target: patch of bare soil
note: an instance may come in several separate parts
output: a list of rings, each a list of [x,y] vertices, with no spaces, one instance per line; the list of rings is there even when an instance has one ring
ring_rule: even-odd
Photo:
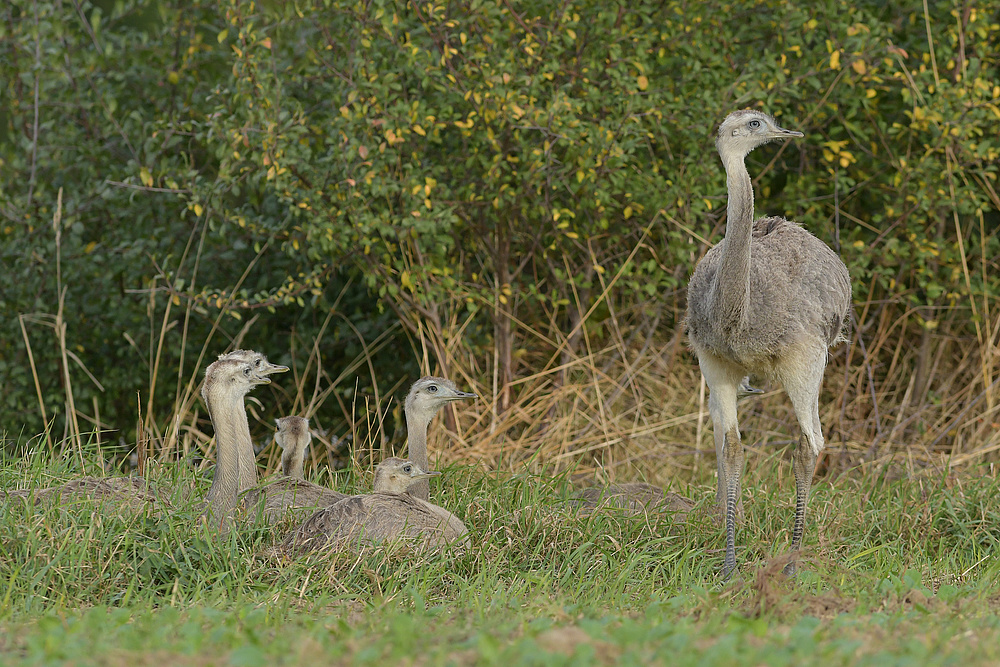
[[[589,645],[593,647],[596,657],[602,662],[614,662],[618,656],[618,648],[609,643],[591,638],[587,633],[577,626],[564,626],[552,628],[543,632],[536,637],[536,642],[541,649],[548,653],[558,653],[568,656],[573,656],[581,646]]]

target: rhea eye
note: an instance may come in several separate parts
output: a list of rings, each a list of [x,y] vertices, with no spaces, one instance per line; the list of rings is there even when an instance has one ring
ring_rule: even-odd
[[[403,470],[407,473],[410,473],[412,469],[411,466],[407,465],[408,466],[404,466]]]
[[[754,119],[749,122],[749,127],[755,129],[759,128],[761,126],[761,122],[758,120]]]
[[[438,387],[435,385],[431,385],[427,387],[427,390],[432,393],[436,393],[438,391]]]

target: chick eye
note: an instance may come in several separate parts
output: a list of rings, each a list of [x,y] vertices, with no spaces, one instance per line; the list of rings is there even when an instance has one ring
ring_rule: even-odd
[[[409,473],[411,472],[411,466],[408,465],[403,467],[404,472]]]
[[[762,123],[758,120],[754,119],[749,122],[749,127],[755,129],[760,127]]]
[[[245,368],[244,371],[243,370],[245,376],[249,376],[250,374],[250,370],[249,368]]]

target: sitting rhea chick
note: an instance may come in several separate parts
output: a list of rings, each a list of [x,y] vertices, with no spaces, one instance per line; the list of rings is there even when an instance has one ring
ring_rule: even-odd
[[[466,527],[458,518],[443,508],[410,495],[407,491],[418,481],[441,474],[435,471],[425,471],[409,460],[393,457],[385,460],[376,467],[373,494],[352,496],[315,513],[298,527],[284,542],[284,546],[300,552],[313,551],[320,549],[341,550],[352,547],[363,547],[386,542],[401,542],[414,551],[442,551],[452,545],[468,547],[468,536]]]
[[[282,448],[281,468],[283,475],[304,480],[304,459],[305,453],[311,441],[308,419],[296,416],[286,416],[276,420],[277,430],[274,437],[275,442]]]

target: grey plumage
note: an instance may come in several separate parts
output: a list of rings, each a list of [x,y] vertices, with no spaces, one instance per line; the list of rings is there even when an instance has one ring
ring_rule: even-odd
[[[27,503],[39,504],[49,502],[57,502],[61,504],[84,500],[92,500],[138,511],[154,503],[161,504],[170,504],[159,497],[159,493],[148,481],[140,476],[103,478],[97,477],[82,477],[58,486],[35,489],[25,489],[6,491],[0,491],[0,499],[17,499]]]
[[[732,112],[720,125],[716,145],[727,173],[728,204],[726,237],[700,261],[689,283],[686,328],[710,392],[709,407],[713,422],[718,465],[718,503],[725,508],[727,545],[723,574],[727,578],[735,567],[735,517],[741,507],[740,484],[744,461],[737,420],[736,402],[747,374],[781,382],[791,400],[802,432],[793,465],[796,481],[796,510],[791,549],[800,547],[809,490],[817,456],[824,446],[818,410],[818,396],[829,348],[844,339],[842,331],[851,302],[851,286],[846,266],[828,246],[798,225],[776,216],[754,220],[752,183],[744,163],[745,156],[756,147],[770,141],[804,136],[779,127],[771,117],[754,109]],[[795,572],[793,561],[785,571]]]
[[[412,386],[405,400],[404,407],[407,426],[407,456],[420,468],[425,470],[429,467],[426,447],[428,425],[441,407],[448,403],[469,398],[477,398],[476,394],[458,390],[452,381],[440,377],[426,376],[417,380]],[[415,497],[425,501],[429,499],[429,486],[426,479],[419,479],[409,491]]]
[[[639,482],[614,484],[605,487],[591,487],[575,492],[568,502],[571,506],[576,508],[578,516],[587,516],[601,509],[608,508],[621,510],[629,514],[645,514],[657,512],[674,512],[674,521],[683,522],[694,505],[693,501],[679,494],[666,491],[655,485]]]
[[[223,356],[208,366],[201,392],[215,431],[217,457],[213,480],[206,497],[208,504],[205,513],[211,523],[225,527],[233,511],[238,506],[240,493],[256,486],[256,468],[244,401],[246,394],[257,386],[270,383],[269,375],[273,372],[284,372],[287,368],[270,364],[260,372],[251,360]]]
[[[269,374],[288,371],[287,367],[271,364],[262,354],[240,350],[240,355],[224,355],[208,367],[202,391],[216,434],[217,462],[212,486],[206,496],[209,503],[206,513],[212,522],[224,526],[238,506],[253,510],[259,507],[264,522],[274,523],[286,517],[290,511],[301,515],[345,498],[343,494],[300,479],[283,477],[274,478],[258,486],[255,459],[244,403],[244,396],[256,386],[270,383]]]
[[[338,550],[388,542],[398,542],[415,551],[440,551],[450,546],[468,547],[467,529],[460,520],[445,509],[414,497],[406,492],[415,482],[441,473],[421,469],[415,462],[393,457],[379,464],[376,469],[373,494],[349,497],[331,506],[316,512],[283,541],[284,548],[300,552],[322,549]]]
[[[277,429],[274,438],[275,442],[282,448],[281,468],[284,476],[303,479],[305,474],[303,469],[305,452],[311,441],[308,419],[296,416],[286,416],[276,420]]]
[[[219,355],[218,360],[244,362],[250,365],[251,371],[263,376],[287,371],[287,367],[275,365],[268,361],[265,355],[254,350],[238,349]],[[257,486],[258,478],[256,463],[256,454],[251,443],[252,456],[243,456],[239,458],[238,485],[240,492]]]

